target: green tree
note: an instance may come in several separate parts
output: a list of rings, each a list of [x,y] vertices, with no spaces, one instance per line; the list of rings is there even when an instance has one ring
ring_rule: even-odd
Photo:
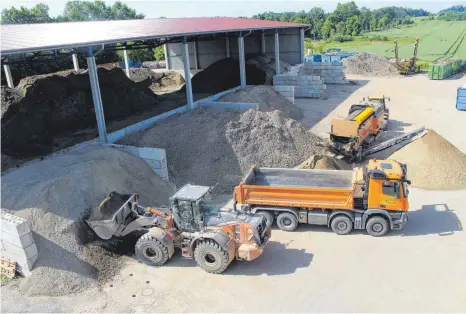
[[[138,14],[135,10],[130,8],[125,4],[117,0],[112,6],[107,6],[104,1],[98,0],[92,2],[76,0],[77,1],[68,1],[65,5],[63,15],[58,18],[61,21],[80,21],[103,20],[109,20],[140,19],[144,18],[144,14]]]
[[[165,60],[165,55],[164,48],[163,46],[159,46],[154,49],[154,56],[157,61]]]
[[[346,21],[348,19],[353,16],[358,16],[360,15],[360,11],[354,1],[353,1],[342,4],[338,3],[337,7],[333,13],[335,16],[338,22],[342,21]]]
[[[3,9],[1,13],[1,24],[21,24],[44,23],[53,21],[49,14],[49,7],[44,4],[40,3],[29,9],[21,6],[18,10],[14,6],[8,9]]]

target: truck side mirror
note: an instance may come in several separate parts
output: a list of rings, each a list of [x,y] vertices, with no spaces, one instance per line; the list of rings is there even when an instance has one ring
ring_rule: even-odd
[[[406,180],[405,182],[409,185],[411,185],[411,180]]]
[[[365,186],[362,186],[361,189],[361,191],[364,191],[362,192],[366,191],[366,190]]]

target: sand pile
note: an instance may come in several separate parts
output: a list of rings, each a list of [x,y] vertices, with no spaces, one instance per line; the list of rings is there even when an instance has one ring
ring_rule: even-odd
[[[466,189],[466,155],[441,136],[434,131],[430,130],[425,136],[405,146],[389,157],[407,164],[408,173],[407,176],[412,182],[412,186],[428,189]]]
[[[240,81],[239,60],[231,58],[226,58],[215,62],[202,71],[196,74],[192,78],[192,87],[193,93],[218,93],[240,85]],[[266,73],[255,66],[256,65],[246,64],[246,80],[248,85],[263,85],[266,80]]]
[[[395,76],[399,74],[399,73],[395,65],[394,65],[387,59],[377,54],[373,53],[359,53],[355,55],[342,60],[343,64],[345,67],[345,74],[351,74],[373,76]]]
[[[74,131],[96,125],[93,101],[90,87],[89,76],[86,71],[77,72],[69,71],[64,71],[51,74],[33,76],[22,79],[14,90],[2,89],[2,105],[1,128],[2,153],[15,157],[27,157],[41,155],[51,152],[53,148],[52,140],[55,135]],[[110,70],[99,68],[98,73],[102,99],[104,105],[105,117],[107,121],[125,118],[129,115],[149,109],[153,109],[157,104],[157,96],[147,87],[140,83],[136,83],[127,78],[123,71],[117,68]],[[8,91],[3,97],[4,91]]]
[[[166,149],[170,177],[180,188],[183,184],[190,183],[211,186],[220,183],[213,193],[232,193],[233,187],[239,183],[243,175],[252,165],[275,167],[294,167],[317,149],[315,144],[321,140],[294,120],[286,118],[280,111],[264,112],[252,110],[242,113],[211,108],[200,108],[162,121],[150,129],[133,134],[124,138],[120,143],[136,146],[158,147]]]
[[[164,72],[161,76],[156,78],[154,75],[152,78],[152,83],[150,87],[154,92],[162,92],[173,91],[178,89],[182,87],[185,83],[183,76],[179,73],[175,71],[170,71],[168,72]]]
[[[297,120],[302,118],[302,113],[299,107],[278,93],[270,86],[258,85],[260,86],[249,86],[243,89],[237,90],[236,92],[230,93],[220,98],[218,101],[223,102],[232,102],[255,103],[259,103],[259,110],[265,112],[270,111],[279,110],[283,113],[285,117],[291,118]]]
[[[333,157],[322,155],[313,155],[295,168],[300,169],[320,169],[343,170],[350,170],[353,168],[352,165],[343,160],[338,159]]]
[[[108,147],[94,146],[61,154],[39,162],[29,164],[21,168],[8,173],[2,177],[1,192],[2,208],[13,214],[28,219],[39,253],[39,258],[36,263],[32,275],[19,281],[19,290],[29,295],[64,295],[77,292],[101,283],[118,272],[122,264],[118,257],[98,246],[86,243],[96,237],[83,221],[83,217],[111,191],[116,191],[123,194],[139,193],[142,203],[155,206],[168,204],[168,198],[174,191],[174,185],[163,180],[152,171],[145,161],[133,155]]]

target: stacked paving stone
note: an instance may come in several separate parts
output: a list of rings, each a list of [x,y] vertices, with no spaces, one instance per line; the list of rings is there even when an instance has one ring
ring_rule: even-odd
[[[297,75],[295,71],[281,75],[275,75],[273,78],[273,83],[274,87],[279,86],[294,86],[294,97],[311,98],[316,98],[325,99],[327,96],[325,92],[326,86],[320,76],[310,75]]]
[[[344,67],[342,62],[306,62],[301,70],[301,75],[315,75],[319,76],[323,78],[325,84],[346,84],[347,82],[344,72]]]
[[[6,213],[2,209],[1,214],[1,256],[17,262],[17,271],[21,273],[24,277],[30,275],[34,264],[38,257],[38,251],[34,241],[32,233],[25,219]]]
[[[287,99],[294,103],[294,97],[295,99],[294,92],[294,86],[274,86],[275,91],[277,92]]]

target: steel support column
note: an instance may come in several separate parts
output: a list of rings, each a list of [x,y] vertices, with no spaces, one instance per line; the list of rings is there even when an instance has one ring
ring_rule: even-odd
[[[300,63],[304,63],[304,53],[305,49],[304,34],[304,29],[300,29],[300,45],[301,49],[300,53],[301,53],[300,59]]]
[[[241,33],[239,38],[238,36],[238,48],[239,58],[240,78],[240,82],[241,88],[247,87],[246,86],[246,78],[245,59],[244,42],[244,38]]]
[[[276,75],[278,75],[280,74],[280,70],[279,53],[279,37],[278,30],[275,34],[275,53],[276,71]]]
[[[80,70],[79,65],[78,58],[77,54],[72,54],[72,58],[74,71],[78,71]]]
[[[124,51],[123,49],[124,56],[125,68],[126,74],[128,78],[131,78],[131,74],[129,65],[129,61],[128,56],[126,48]]]
[[[197,49],[197,44],[195,40],[194,40],[193,44],[194,56],[194,64],[195,62],[194,66],[195,70],[198,70],[199,68],[198,60]]]
[[[225,38],[226,42],[225,44],[226,46],[226,57],[229,58],[231,57],[230,48],[230,44],[229,37],[227,37]]]
[[[87,57],[87,62],[92,94],[97,123],[100,142],[104,143],[108,143],[106,127],[103,107],[98,79],[96,62],[91,49],[89,51],[89,57]]]
[[[168,71],[170,69],[169,65],[167,45],[168,44],[164,44],[164,51],[165,63],[165,67]]]
[[[263,30],[261,33],[261,50],[262,54],[265,54],[266,51],[265,34]]]
[[[10,67],[8,64],[4,64],[4,71],[7,83],[7,86],[11,88],[14,88],[13,80],[12,77]]]
[[[189,59],[189,46],[187,41],[185,37],[184,39],[183,46],[183,61],[184,65],[185,81],[186,91],[187,101],[189,109],[193,109],[193,98],[191,80],[190,64]]]

